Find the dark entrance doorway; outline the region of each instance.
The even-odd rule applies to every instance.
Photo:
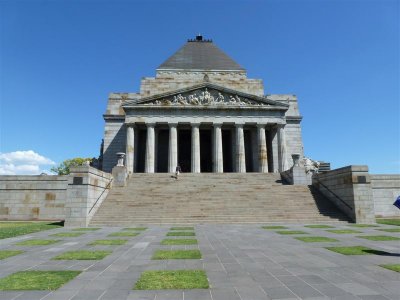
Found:
[[[169,138],[169,130],[165,129],[160,129],[159,131],[158,129],[157,150],[157,165],[156,172],[164,173],[168,172],[168,158]]]
[[[229,129],[225,130],[222,130],[222,139],[223,159],[223,172],[233,172],[233,161],[232,148],[233,144],[232,137],[232,131]]]
[[[212,172],[212,138],[211,129],[201,129],[200,132],[200,168],[201,172]]]
[[[136,146],[133,148],[136,149],[135,172],[139,173],[143,173],[145,169],[145,159],[146,145],[147,133],[146,129],[138,129],[137,132]]]
[[[249,130],[244,130],[244,134],[245,152],[245,157],[246,173],[251,172],[255,172],[254,168],[253,167],[253,146],[254,148],[252,137],[252,132]]]
[[[182,130],[178,130],[178,164],[180,165],[182,172],[191,172],[191,130],[181,129]]]

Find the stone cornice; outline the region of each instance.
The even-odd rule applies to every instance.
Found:
[[[117,120],[124,121],[125,119],[125,115],[121,115],[107,114],[103,114],[104,121],[105,120]]]

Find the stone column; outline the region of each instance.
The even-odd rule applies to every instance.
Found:
[[[267,150],[266,139],[265,128],[265,124],[257,124],[258,134],[258,155],[259,161],[258,163],[259,169],[258,171],[262,173],[268,173],[268,161]]]
[[[279,172],[279,152],[278,141],[277,128],[276,126],[272,127],[271,127],[269,131],[270,132],[269,137],[270,135],[270,144],[272,155],[272,160],[273,170],[271,170],[275,173]]]
[[[278,127],[278,137],[279,157],[279,170],[280,172],[285,171],[288,169],[287,164],[286,142],[285,136],[285,132],[284,128],[285,124],[279,124]]]
[[[246,173],[245,153],[244,138],[243,124],[236,124],[236,172],[241,173]]]
[[[134,129],[133,125],[128,125],[127,128],[126,150],[126,165],[128,173],[129,174],[134,172]]]
[[[200,142],[199,125],[201,125],[197,123],[193,123],[191,124],[192,128],[192,156],[191,154],[192,164],[191,162],[192,173],[200,173]]]
[[[155,137],[154,133],[155,125],[154,123],[148,123],[147,126],[147,130],[146,151],[145,172],[146,173],[154,173],[154,169],[155,163],[154,165],[155,147]]]
[[[221,128],[222,124],[213,124],[214,128],[214,149],[213,153],[214,153],[213,159],[214,157],[213,171],[216,173],[223,173],[223,162],[222,141],[222,135]]]
[[[175,171],[176,167],[178,163],[177,160],[177,153],[178,155],[177,148],[177,124],[175,123],[169,123],[169,129],[170,127],[169,136],[169,152],[168,169],[170,173],[176,172]]]

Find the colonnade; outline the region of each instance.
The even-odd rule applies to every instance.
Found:
[[[256,124],[257,129],[258,165],[258,172],[265,173],[272,172],[278,170],[269,170],[266,131],[267,124]],[[246,173],[245,141],[244,134],[244,124],[234,124],[235,128],[235,172],[240,173]],[[213,137],[213,172],[218,173],[222,173],[224,169],[223,160],[222,123],[212,123]],[[155,129],[156,123],[146,123],[147,134],[146,141],[145,162],[144,173],[155,173]],[[191,173],[201,173],[200,162],[200,123],[191,123]],[[169,131],[168,166],[168,172],[174,172],[178,163],[178,123],[168,123]],[[275,148],[272,144],[273,151],[278,151],[277,159],[277,163],[279,171],[286,170],[286,148],[284,124],[275,124],[276,134],[272,143],[276,143]],[[134,171],[135,155],[135,133],[134,124],[127,124],[126,145],[126,164],[127,168],[130,173]]]

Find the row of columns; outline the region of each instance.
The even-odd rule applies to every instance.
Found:
[[[146,155],[145,158],[145,173],[155,173],[155,123],[147,123]],[[214,156],[213,171],[216,173],[223,173],[222,128],[222,124],[213,124],[214,136],[214,141],[213,158]],[[241,173],[246,173],[245,149],[243,124],[235,124],[236,136],[236,172]],[[268,161],[265,128],[266,124],[257,124],[259,172],[264,173],[268,173]],[[169,123],[169,153],[168,164],[169,172],[174,172],[178,162],[178,152],[177,123]],[[191,167],[193,173],[200,173],[200,137],[199,128],[200,124],[192,122],[191,127],[192,132]],[[127,126],[126,156],[126,165],[130,173],[134,170],[134,130],[133,126]],[[278,131],[279,171],[287,169],[286,160],[285,131],[283,125],[278,125]]]

